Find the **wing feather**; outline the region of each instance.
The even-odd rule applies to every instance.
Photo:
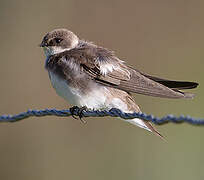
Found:
[[[120,60],[115,56],[113,52],[101,47],[99,47],[93,44],[84,43],[83,46],[73,49],[69,53],[65,53],[67,59],[73,58],[79,63],[81,67],[83,72],[87,73],[93,80],[104,85],[130,92],[159,97],[174,98],[192,97],[193,95],[179,91],[178,89],[185,89],[181,86],[174,89],[173,87],[167,87],[165,83],[162,84],[162,82],[166,82],[167,80],[162,79],[147,75],[144,74],[132,68],[127,66]]]

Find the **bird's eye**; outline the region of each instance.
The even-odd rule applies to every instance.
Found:
[[[58,44],[63,40],[61,38],[55,38],[56,43]]]

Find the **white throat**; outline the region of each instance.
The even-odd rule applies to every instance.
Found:
[[[50,57],[49,56],[61,53],[65,51],[68,51],[72,48],[63,48],[59,46],[51,46],[49,47],[43,47],[44,52],[46,56],[46,57]]]

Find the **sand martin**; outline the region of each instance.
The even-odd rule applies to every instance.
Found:
[[[134,112],[141,112],[140,108],[135,102],[131,94],[132,93],[137,93],[151,96],[167,98],[192,98],[193,94],[179,91],[185,89],[191,89],[197,87],[198,83],[181,81],[174,81],[156,77],[146,74],[134,68],[127,65],[114,54],[114,52],[102,47],[98,46],[94,43],[79,39],[74,33],[66,29],[55,29],[45,35],[40,45],[44,50],[46,56],[45,67],[48,71],[49,76],[51,83],[58,95],[62,97],[71,104],[81,107],[84,106],[90,109],[99,110],[108,110],[112,108],[117,108],[125,112],[131,113]],[[124,120],[152,132],[161,137],[163,136],[153,127],[151,123],[135,118],[137,119]]]

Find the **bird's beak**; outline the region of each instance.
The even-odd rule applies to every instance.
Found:
[[[46,47],[48,44],[45,42],[43,40],[39,46],[40,47]]]

